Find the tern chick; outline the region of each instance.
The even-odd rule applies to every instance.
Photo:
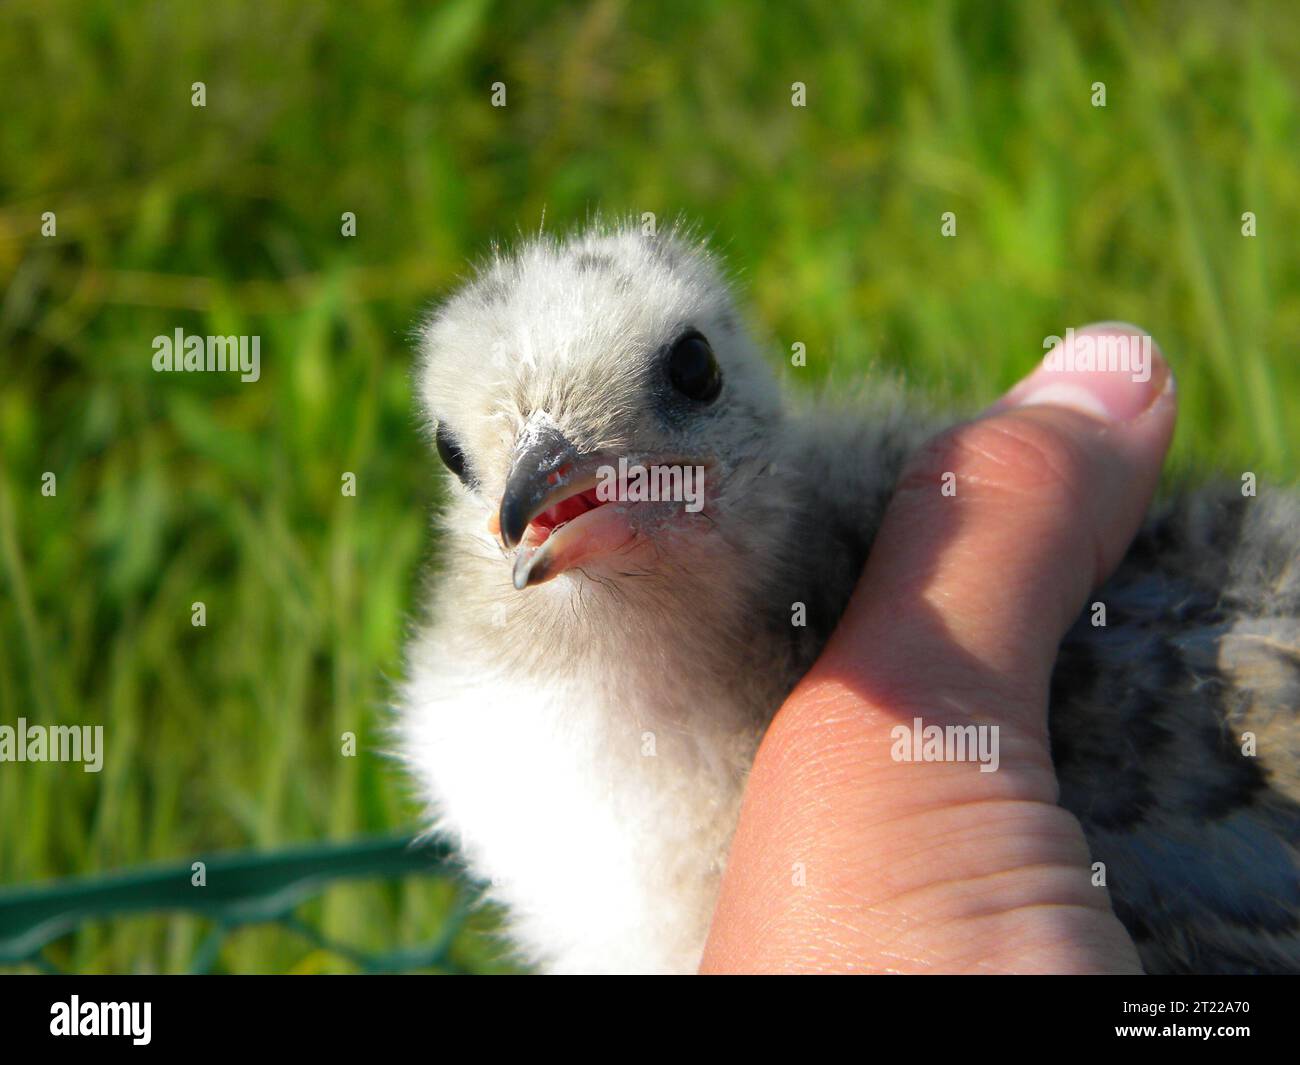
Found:
[[[717,261],[691,233],[595,227],[563,239],[540,238],[492,258],[424,323],[418,393],[438,453],[450,474],[450,498],[441,515],[440,565],[428,588],[427,618],[411,642],[399,716],[401,753],[433,810],[432,829],[454,837],[489,898],[505,906],[508,933],[523,960],[553,972],[686,972],[698,966],[748,767],[768,721],[825,642],[847,602],[905,458],[944,424],[878,382],[858,401],[837,403],[786,396],[744,330]],[[1080,818],[1095,856],[1107,863],[1112,900],[1150,972],[1294,971],[1300,968],[1300,571],[1295,550],[1300,504],[1281,494],[1268,501],[1206,491],[1161,505],[1102,594],[1112,615],[1105,629],[1081,620],[1063,643],[1052,687],[1051,728],[1063,804]],[[617,495],[604,487],[619,461],[672,477],[699,473],[702,505]],[[1236,738],[1247,731],[1280,733],[1290,761],[1240,758]]]

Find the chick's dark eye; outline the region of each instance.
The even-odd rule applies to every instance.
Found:
[[[720,367],[708,342],[700,333],[692,331],[685,334],[673,344],[668,357],[668,372],[671,383],[678,392],[695,401],[709,403],[718,397],[722,383]]]
[[[435,433],[436,446],[439,456],[448,469],[464,483],[468,485],[471,479],[468,474],[464,453],[451,435],[443,425],[439,424]]]

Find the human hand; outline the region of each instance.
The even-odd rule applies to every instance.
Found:
[[[1125,373],[1037,370],[980,418],[942,434],[916,455],[904,472],[855,593],[830,643],[775,717],[754,763],[702,965],[703,971],[936,972],[1140,972],[1136,949],[1112,911],[1105,889],[1092,886],[1088,849],[1078,820],[1059,806],[1047,730],[1048,684],[1060,639],[1126,551],[1151,500],[1173,429],[1177,405],[1172,376],[1154,346],[1150,380],[1141,384]],[[929,724],[998,725],[1000,765],[983,773],[974,762],[895,762],[893,729],[918,717]],[[1114,323],[1078,330],[1078,337],[1139,332]],[[956,495],[940,491],[947,473],[955,475]]]

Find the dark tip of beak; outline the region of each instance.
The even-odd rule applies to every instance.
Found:
[[[530,519],[522,498],[507,491],[503,498],[499,514],[499,524],[502,541],[507,548],[513,548],[521,541]]]
[[[502,540],[507,548],[513,548],[521,542],[531,517],[520,499],[507,495],[503,500],[499,516]]]
[[[533,583],[538,583],[546,577],[549,568],[546,560],[535,561],[538,557],[538,551],[520,551],[512,570],[512,582],[516,590],[523,590]]]
[[[554,489],[559,473],[579,456],[577,451],[558,430],[544,429],[517,451],[504,491],[499,512],[499,523],[502,540],[507,548],[514,548],[522,540],[529,523],[543,508],[545,501]]]

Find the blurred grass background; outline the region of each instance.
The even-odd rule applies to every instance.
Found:
[[[0,655],[0,722],[104,724],[106,767],[0,764],[0,885],[110,870],[205,852],[415,829],[420,822],[397,771],[380,756],[382,719],[428,540],[436,470],[414,428],[408,376],[411,323],[495,237],[579,223],[594,210],[688,216],[716,235],[777,361],[801,340],[810,354],[806,377],[854,378],[871,363],[902,371],[918,388],[965,403],[985,403],[1033,365],[1045,336],[1094,319],[1124,318],[1149,328],[1178,368],[1182,405],[1174,467],[1257,472],[1263,485],[1295,474],[1300,425],[1300,23],[1289,4],[742,3],[606,0],[578,6],[460,0],[434,4],[144,3],[13,0],[0,8]],[[329,936],[361,944],[409,943],[434,933],[452,894],[419,882],[335,891],[315,911]],[[58,945],[60,961],[82,972],[183,969],[203,932],[186,916],[91,925]],[[262,380],[151,371],[153,336],[185,332],[262,336]],[[272,927],[230,937],[218,966],[235,972],[348,968]],[[472,934],[458,947],[466,964],[491,969],[493,948]],[[958,237],[940,237],[942,212],[956,212]],[[192,82],[206,82],[207,108],[190,106]],[[807,83],[807,108],[791,107],[793,81]],[[345,731],[358,734],[358,757],[339,755]],[[1242,212],[1256,212],[1258,237],[1242,237]],[[489,106],[494,81],[507,85],[507,107]],[[44,211],[57,212],[57,237],[40,235]],[[342,212],[356,212],[356,237],[340,235]],[[193,602],[206,603],[207,627],[191,627]],[[57,496],[40,495],[43,472],[57,474]],[[1106,83],[1106,107],[1090,105],[1094,81]],[[345,471],[357,474],[356,498],[340,494]]]

